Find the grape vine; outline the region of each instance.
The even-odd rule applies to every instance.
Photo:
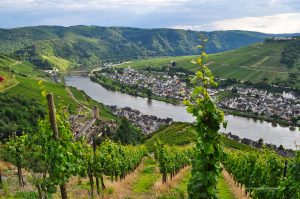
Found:
[[[207,40],[201,37],[201,45],[198,46],[201,52],[199,57],[191,62],[198,66],[197,74],[192,78],[191,83],[194,84],[194,89],[189,100],[187,99],[183,102],[187,107],[187,111],[196,118],[194,125],[194,127],[197,133],[197,139],[194,157],[192,161],[192,177],[189,182],[188,187],[189,197],[192,199],[206,199],[217,198],[217,192],[216,187],[220,169],[220,163],[223,153],[221,145],[220,136],[218,132],[222,123],[225,128],[226,124],[224,121],[224,113],[216,107],[208,92],[208,88],[212,87],[217,85],[209,68],[205,64],[208,59],[208,56],[205,52],[205,45]]]
[[[289,199],[287,198],[300,199],[300,185],[299,181],[300,177],[300,156],[299,151],[296,155],[291,161],[288,166],[286,176],[284,176],[284,158],[279,156],[275,152],[268,150],[257,152],[231,151],[227,153],[224,163],[226,170],[232,175],[236,182],[240,184],[245,186],[247,192],[254,198],[261,199],[259,198],[272,199]]]
[[[162,183],[166,183],[167,181],[167,176],[169,175],[171,180],[181,169],[190,164],[190,162],[192,154],[192,147],[190,146],[183,147],[173,146],[164,145],[160,143],[157,143],[156,146],[155,154],[154,155],[159,165],[160,172],[162,175]]]
[[[141,145],[137,146],[128,145],[126,146],[120,145],[122,144],[115,143],[109,140],[106,140],[97,148],[95,162],[98,172],[99,170],[99,175],[106,175],[111,177],[111,181],[116,181],[119,179],[121,180],[125,178],[125,176],[137,168],[142,159],[148,152],[145,146]]]

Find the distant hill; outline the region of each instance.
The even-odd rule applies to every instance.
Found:
[[[159,56],[172,56],[191,55],[197,52],[196,46],[199,42],[199,34],[206,34],[209,39],[207,49],[208,53],[216,53],[234,49],[251,44],[263,41],[266,38],[274,35],[245,31],[223,31],[203,32],[186,30],[168,29],[144,29],[121,27],[76,26],[69,27],[53,26],[39,26],[35,27],[29,27],[9,29],[0,29],[0,53],[11,55],[15,58],[28,60],[34,64],[44,68],[48,68],[54,66],[58,66],[64,69],[81,64],[88,66],[106,62],[118,62],[126,60],[152,57]]]
[[[294,52],[300,52],[299,40],[285,41],[270,41],[254,44],[229,51],[209,55],[209,60],[208,64],[214,75],[223,78],[229,78],[247,81],[259,82],[264,80],[269,83],[275,83],[284,86],[288,86],[300,88],[300,54]],[[178,71],[194,71],[196,66],[191,63],[191,60],[196,56],[179,56],[177,57],[164,57],[133,61],[129,63],[122,64],[120,67],[126,67],[130,66],[137,69],[150,70],[165,70],[172,60],[176,63],[175,69]]]

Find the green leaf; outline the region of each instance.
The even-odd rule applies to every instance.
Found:
[[[207,110],[207,111],[211,112],[215,110],[215,106],[213,102],[211,100],[207,100],[209,101],[206,101],[205,106]]]
[[[226,129],[227,127],[228,121],[224,121],[223,124],[223,128]]]
[[[204,151],[206,154],[210,154],[214,152],[214,148],[212,144],[206,143],[204,143]]]

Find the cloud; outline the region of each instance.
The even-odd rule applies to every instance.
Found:
[[[300,13],[300,7],[299,0],[230,0],[232,1],[224,0],[124,0],[13,0],[0,0],[0,27],[8,28],[24,26],[43,25],[59,25],[68,26],[81,24],[82,25],[117,26],[128,26],[146,28],[158,28],[165,27],[204,30],[209,30],[230,28],[241,29],[254,27],[258,30],[264,30],[265,32],[278,31],[278,28],[275,29],[270,26],[264,24],[255,25],[256,21],[251,18],[265,18],[265,16],[275,16],[287,13]],[[291,15],[289,19],[296,23]],[[244,23],[250,23],[247,27]],[[289,29],[292,29],[292,23]]]
[[[269,33],[293,33],[300,32],[300,13],[288,13],[284,14],[281,14],[269,16],[257,17],[248,17],[236,19],[229,19],[215,22],[211,25],[213,29],[222,30],[248,30]]]

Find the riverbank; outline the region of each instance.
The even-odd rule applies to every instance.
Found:
[[[91,80],[101,85],[107,89],[109,90],[122,92],[130,95],[148,98],[164,102],[173,104],[174,105],[180,105],[181,103],[179,100],[175,99],[166,98],[159,96],[154,95],[152,94],[148,94],[150,93],[149,89],[140,89],[139,90],[137,86],[132,86],[124,84],[121,83],[115,80],[108,78],[103,75],[99,75],[95,76],[91,76]],[[234,109],[226,108],[222,108],[223,111],[228,114],[239,116],[247,118],[251,118],[265,121],[275,123],[282,125],[286,127],[295,128],[300,127],[289,121],[278,118],[274,118],[266,117],[258,115],[248,112],[244,112]]]
[[[140,97],[136,97],[123,93],[110,91],[99,84],[91,81],[89,77],[77,76],[66,76],[65,81],[68,86],[73,86],[83,91],[93,99],[106,105],[115,105],[119,107],[130,107],[133,109],[139,110],[143,115],[152,115],[161,118],[171,118],[175,121],[184,122],[193,122],[194,118],[189,114],[187,112],[185,106],[175,105],[155,100],[150,100]],[[300,144],[300,133],[296,130],[292,130],[287,127],[283,127],[279,125],[275,126],[268,122],[244,117],[230,115],[226,115],[225,118],[228,122],[225,132],[228,133],[230,132],[242,138],[247,138],[253,140],[258,140],[261,138],[268,143],[276,144],[277,146],[282,145],[286,148],[294,149],[296,148],[295,143]]]
[[[231,109],[227,109],[221,108],[224,112],[224,113],[236,116],[240,116],[242,117],[255,119],[264,121],[269,122],[271,122],[273,124],[277,125],[277,124],[284,127],[288,127],[292,129],[292,130],[297,128],[299,127],[300,129],[300,126],[298,126],[288,121],[284,120],[276,119],[260,116],[247,112],[242,112],[237,110]]]
[[[179,100],[161,97],[159,96],[153,95],[149,89],[138,89],[137,87],[131,86],[124,84],[122,84],[119,82],[103,76],[103,75],[99,76],[92,76],[90,77],[91,81],[95,82],[101,85],[105,88],[112,91],[116,91],[128,94],[133,96],[137,96],[150,99],[156,100],[164,102],[173,104],[174,105],[179,105],[181,102]]]

